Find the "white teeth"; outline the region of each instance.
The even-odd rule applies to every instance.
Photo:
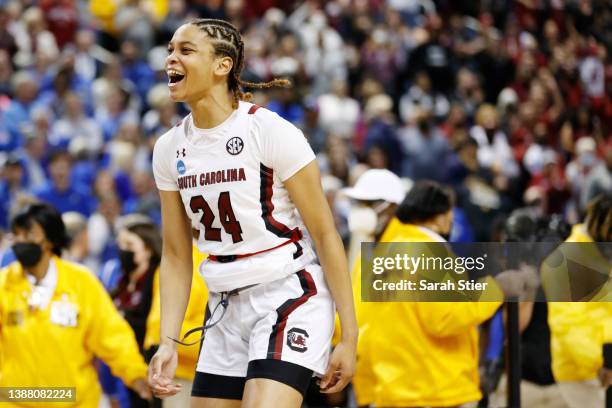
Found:
[[[180,72],[175,70],[168,70],[167,73],[169,75],[185,75]]]

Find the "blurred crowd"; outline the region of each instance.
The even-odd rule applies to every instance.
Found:
[[[151,151],[157,138],[178,122],[188,109],[169,100],[165,70],[166,45],[176,28],[193,17],[228,19],[242,31],[245,43],[245,81],[267,81],[277,76],[292,80],[293,87],[254,92],[254,102],[276,112],[302,129],[316,153],[322,172],[322,184],[332,205],[338,229],[348,244],[350,237],[350,200],[339,193],[354,184],[366,169],[389,169],[407,184],[429,179],[450,187],[455,195],[452,241],[497,241],[503,220],[517,208],[527,206],[540,217],[555,215],[572,225],[584,219],[587,203],[602,193],[612,193],[612,30],[612,10],[606,0],[344,0],[322,1],[241,0],[0,0],[0,232],[8,233],[12,215],[34,199],[50,203],[62,213],[71,240],[68,257],[86,265],[98,275],[109,291],[125,289],[131,283],[121,276],[118,221],[123,214],[141,213],[160,225],[159,200],[151,172]],[[131,307],[132,298],[118,296],[114,304]],[[148,314],[142,311],[139,325]]]
[[[323,183],[332,200],[339,189],[353,184],[364,168],[386,168],[408,180],[431,179],[452,186],[458,197],[458,240],[490,241],[496,220],[524,204],[536,206],[544,214],[560,214],[572,224],[580,219],[587,202],[599,193],[612,190],[612,119],[610,47],[611,12],[605,1],[567,0],[466,1],[424,0],[251,1],[233,0],[126,0],[122,2],[63,0],[3,0],[0,4],[0,145],[2,164],[0,226],[6,230],[10,212],[24,197],[33,196],[51,203],[62,212],[75,211],[87,217],[90,231],[89,265],[95,269],[115,255],[113,223],[120,214],[140,212],[159,222],[159,205],[150,169],[151,150],[156,138],[175,124],[186,111],[169,100],[164,69],[166,43],[179,25],[193,17],[226,18],[243,30],[246,47],[245,79],[265,81],[277,76],[291,79],[294,87],[255,93],[254,100],[302,128],[317,153],[324,175]],[[348,238],[346,200],[334,204],[339,229]]]

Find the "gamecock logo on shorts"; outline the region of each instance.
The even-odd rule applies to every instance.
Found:
[[[287,332],[287,344],[289,347],[291,349],[298,352],[304,352],[308,349],[306,345],[306,340],[309,336],[305,330],[297,328],[293,328]]]
[[[243,149],[244,145],[243,140],[239,137],[232,137],[226,144],[226,149],[230,154],[235,155],[239,154]]]

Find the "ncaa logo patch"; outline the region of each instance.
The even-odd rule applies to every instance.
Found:
[[[183,175],[186,171],[186,167],[183,161],[182,160],[178,160],[176,166],[177,170],[180,175]]]
[[[293,328],[287,332],[287,345],[291,350],[303,353],[308,349],[307,344],[306,346],[306,341],[309,336],[305,330],[298,328]]]
[[[243,150],[244,144],[243,140],[239,137],[232,137],[226,144],[226,151],[232,155],[237,155]]]

